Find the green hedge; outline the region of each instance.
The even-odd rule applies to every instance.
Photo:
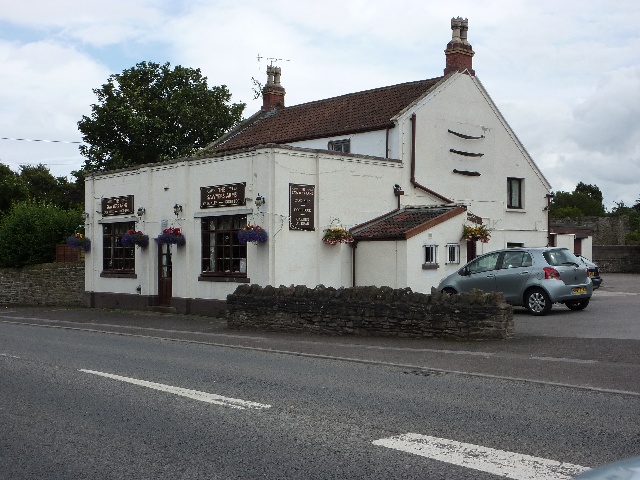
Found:
[[[65,210],[53,205],[28,202],[22,202],[13,205],[11,211],[3,217],[0,223],[0,267],[11,267],[18,268],[28,265],[52,262],[55,258],[55,245],[65,241],[66,237],[74,233],[83,222],[81,210]]]

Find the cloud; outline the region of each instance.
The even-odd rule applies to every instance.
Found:
[[[486,1],[462,0],[450,7],[434,0],[385,2],[381,0],[327,0],[321,4],[300,0],[120,0],[87,2],[78,0],[11,2],[0,11],[0,57],[3,67],[0,76],[0,120],[6,129],[3,136],[78,140],[77,122],[95,100],[91,89],[100,87],[109,77],[144,60],[202,69],[211,86],[227,84],[235,100],[248,103],[246,116],[258,110],[262,101],[253,99],[252,77],[264,83],[267,57],[278,58],[288,106],[377,87],[439,76],[444,68],[444,48],[451,37],[450,18],[460,16],[469,18],[469,39],[475,51],[474,69],[494,101],[556,190],[572,190],[579,181],[599,185],[609,206],[615,200],[633,204],[640,193],[638,126],[640,39],[636,26],[640,16],[640,3],[628,0],[592,0]],[[82,162],[76,147],[0,144],[0,162],[13,164],[39,160],[76,167]]]
[[[0,71],[0,118],[0,123],[3,127],[2,136],[16,138],[77,141],[81,139],[76,124],[84,113],[90,113],[89,105],[96,99],[87,83],[95,82],[97,87],[107,78],[107,71],[93,60],[72,47],[66,48],[49,41],[44,41],[18,45],[0,41],[0,61],[3,67]],[[56,164],[56,175],[66,175],[80,165],[82,161],[77,151],[78,146],[71,144],[39,144],[21,141],[1,141],[0,146],[0,162],[10,165],[16,171],[19,164],[40,163]]]

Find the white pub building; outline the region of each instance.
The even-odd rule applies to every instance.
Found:
[[[208,147],[208,154],[121,170],[96,173],[86,177],[86,234],[92,241],[92,250],[86,254],[86,289],[88,306],[127,308],[167,307],[178,312],[214,315],[224,310],[226,298],[240,283],[345,287],[374,285],[428,292],[446,275],[478,253],[511,246],[543,246],[554,242],[549,230],[548,208],[550,185],[500,113],[472,68],[473,50],[467,39],[468,20],[453,18],[451,40],[446,47],[444,75],[287,107],[279,67],[269,66],[262,109]],[[149,246],[141,247],[122,241],[129,229],[149,236]],[[483,232],[485,243],[477,237],[462,238],[464,232]]]

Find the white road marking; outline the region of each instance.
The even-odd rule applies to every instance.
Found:
[[[20,359],[20,357],[18,356],[16,356],[8,354],[0,354],[0,356],[11,358]]]
[[[241,409],[263,409],[270,408],[271,405],[257,403],[240,399],[226,397],[215,394],[193,390],[181,388],[153,382],[96,371],[81,369],[79,371],[129,383],[190,398],[200,401],[232,408]]]
[[[570,479],[590,468],[577,465],[499,450],[471,444],[458,442],[451,440],[412,433],[406,434],[374,441],[374,445],[381,446],[434,459],[440,461],[493,474],[515,480],[561,480]]]

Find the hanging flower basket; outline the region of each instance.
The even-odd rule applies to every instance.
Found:
[[[258,225],[247,224],[243,229],[237,232],[237,236],[240,243],[244,245],[249,242],[254,243],[252,244],[264,243],[268,241],[268,233],[263,228]]]
[[[91,245],[91,241],[81,233],[76,233],[66,238],[66,242],[69,246],[82,248],[85,252],[89,252]]]
[[[149,236],[145,234],[141,231],[128,230],[127,233],[122,236],[121,240],[121,244],[125,247],[131,247],[138,246],[141,248],[146,248],[149,244]]]
[[[155,240],[157,244],[175,244],[179,246],[182,246],[186,244],[186,240],[185,236],[181,232],[181,228],[176,228],[170,227],[164,230]]]
[[[465,225],[463,225],[463,232],[461,240],[465,240],[469,242],[474,241],[479,241],[486,244],[489,240],[491,235],[486,225],[479,225],[474,227]]]
[[[330,245],[334,245],[342,243],[350,243],[354,241],[354,239],[350,232],[344,228],[340,227],[331,227],[324,230],[324,235],[322,241],[326,244]]]

